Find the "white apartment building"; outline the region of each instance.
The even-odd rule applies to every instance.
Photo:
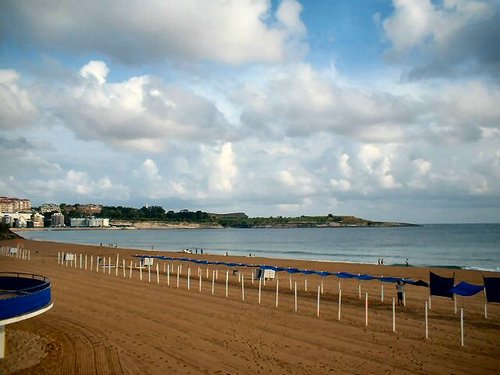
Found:
[[[51,226],[54,227],[64,227],[64,215],[60,213],[55,213],[51,215]]]

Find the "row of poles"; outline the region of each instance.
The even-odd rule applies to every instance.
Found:
[[[18,245],[17,247],[13,247],[1,246],[0,249],[0,255],[13,257],[18,259],[27,260],[31,260],[31,252],[29,249],[25,249]]]
[[[93,271],[94,259],[94,255],[80,254],[79,255],[70,253],[58,252],[58,264]],[[125,258],[120,262],[119,255],[117,252],[115,264],[112,264],[111,257],[100,256],[96,256],[95,267],[95,272],[99,272],[111,274],[111,269],[115,267],[115,276],[118,276],[120,265],[123,273],[123,278],[127,278],[127,270]],[[148,260],[146,265],[141,261],[138,267],[131,260],[128,267],[128,278],[132,280],[133,269],[139,268],[139,280],[143,280],[144,276],[143,273],[147,271],[148,282],[151,282],[152,270],[152,258],[141,258]],[[166,275],[167,279],[167,285],[171,286],[171,278],[175,278],[175,282],[176,288],[180,288],[180,278],[182,274],[182,264],[177,265],[177,272],[174,274],[174,264],[163,262],[163,271]],[[219,269],[214,269],[211,273],[211,281],[208,266],[206,272],[206,279],[211,282],[211,294],[215,295],[215,286],[216,282],[219,278]],[[298,291],[297,282],[292,281],[292,276],[290,275],[289,282],[290,290],[293,290],[294,298],[294,312],[298,312]],[[317,287],[317,292],[316,315],[320,317],[320,306],[321,296],[324,292],[323,279]],[[424,305],[425,333],[425,338],[429,339],[428,318],[429,305],[426,300]],[[245,302],[245,278],[244,274],[238,272],[238,281],[241,285],[241,299]],[[342,291],[340,282],[339,280],[338,299],[338,314],[337,318],[340,322],[342,313]],[[394,296],[392,299],[392,331],[396,333],[396,304]],[[258,278],[258,304],[261,305],[262,287],[266,285],[266,278]],[[369,325],[369,295],[365,292],[365,326]],[[464,346],[464,333],[463,308],[460,308],[461,345]],[[191,268],[188,266],[186,274],[186,284],[187,290],[191,290],[191,281],[193,278],[191,274]],[[279,304],[279,279],[276,277],[275,292],[275,307],[278,308]],[[229,270],[225,271],[225,298],[229,297]],[[202,269],[198,266],[198,291],[202,292]],[[156,262],[156,268],[152,271],[156,273],[156,281],[159,286],[160,282],[160,273],[159,264]],[[308,292],[308,286],[307,279],[304,280],[304,290]],[[358,295],[361,300],[361,284],[358,284]],[[252,271],[251,276],[251,283],[255,284],[254,274]],[[381,299],[382,303],[384,298],[382,284]]]

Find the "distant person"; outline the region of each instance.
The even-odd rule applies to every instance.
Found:
[[[410,266],[409,265],[408,258],[406,258],[406,267]]]
[[[200,248],[200,254],[203,254],[204,253],[202,248],[201,250]]]
[[[398,281],[396,286],[397,292],[398,306],[400,305],[404,305],[404,285],[400,282],[402,281]]]
[[[379,259],[378,257],[377,264],[380,265],[381,259],[380,261],[380,257]]]
[[[384,260],[385,259],[381,258],[381,263],[379,264],[384,265]]]

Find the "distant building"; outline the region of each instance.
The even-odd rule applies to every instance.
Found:
[[[31,226],[35,228],[45,227],[44,226],[44,216],[36,212],[31,215]]]
[[[70,226],[73,227],[86,227],[88,222],[87,218],[71,218],[70,221]]]
[[[102,206],[101,205],[91,204],[88,204],[84,205],[80,205],[76,206],[77,213],[78,212],[82,214],[91,216],[100,214],[102,210]]]
[[[23,199],[6,197],[1,196],[0,199],[0,212],[9,213],[31,211],[31,201],[27,199]]]
[[[51,215],[51,226],[54,227],[64,227],[64,215],[60,213],[57,212]]]
[[[107,218],[100,218],[90,217],[88,218],[74,218],[70,219],[70,226],[73,227],[109,227],[109,219]]]
[[[1,222],[11,227],[15,227],[19,228],[31,226],[31,218],[32,214],[30,213],[25,213],[16,212],[12,213],[4,214],[1,219]]]
[[[56,204],[52,203],[45,203],[40,206],[40,211],[43,215],[45,213],[56,212],[61,212],[60,206]]]

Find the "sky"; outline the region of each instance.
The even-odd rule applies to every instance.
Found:
[[[201,0],[55,1],[0,0],[0,195],[30,199],[35,207],[43,203],[90,203],[128,206],[159,205],[168,210],[190,209],[211,212],[244,212],[251,216],[352,215],[368,219],[419,223],[500,222],[500,2],[496,0],[337,0]]]

